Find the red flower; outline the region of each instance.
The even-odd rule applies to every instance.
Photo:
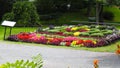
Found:
[[[69,46],[71,45],[71,42],[65,42],[67,43],[64,45]]]
[[[86,40],[83,42],[88,43],[93,43],[93,41],[91,40]]]
[[[84,41],[80,39],[76,41],[78,42],[76,44],[78,45],[83,43]]]
[[[31,38],[30,34],[26,33],[21,33],[17,35],[18,39],[23,40],[24,41],[29,39],[30,38]]]

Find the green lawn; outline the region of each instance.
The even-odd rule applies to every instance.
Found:
[[[4,29],[3,27],[0,27],[1,35],[0,34],[0,39],[1,41],[0,42],[8,43],[13,44],[24,44],[22,45],[26,44],[24,45],[37,46],[48,47],[57,48],[61,48],[70,49],[81,50],[85,50],[99,52],[114,52],[116,49],[116,45],[119,44],[120,44],[120,41],[118,41],[110,45],[102,47],[93,48],[79,47],[81,48],[76,47],[78,48],[72,47],[60,46],[46,45],[40,44],[30,43],[16,42],[7,41],[3,41],[3,37]],[[20,32],[24,32],[22,31],[27,32],[32,32],[36,30],[36,26],[35,28],[27,27],[21,27],[23,28],[19,27],[15,27],[14,29],[13,27],[12,34],[16,34]]]

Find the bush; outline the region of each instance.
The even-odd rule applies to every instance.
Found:
[[[103,18],[106,20],[113,20],[114,18],[114,14],[113,13],[109,11],[105,11],[104,13],[103,11]]]
[[[14,19],[14,13],[10,12],[12,13],[7,13],[4,15],[2,20],[6,20],[13,21]]]
[[[18,25],[21,24],[19,25],[24,24],[25,26],[28,25],[26,26],[34,25],[38,24],[39,18],[39,17],[37,13],[36,8],[33,3],[29,2],[16,2],[13,6],[13,12],[15,15],[15,16],[14,20],[18,22]]]
[[[20,26],[28,26],[41,24],[39,22],[39,15],[37,13],[36,8],[32,2],[22,1],[24,2],[18,2],[14,3],[12,10],[12,12],[10,13],[5,14],[3,18],[4,21],[4,19],[7,20],[13,20],[17,22],[17,24],[15,25]]]

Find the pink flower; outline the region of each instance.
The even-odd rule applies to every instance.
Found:
[[[64,42],[71,42],[78,39],[79,38],[69,36],[69,37],[64,38],[63,41]]]

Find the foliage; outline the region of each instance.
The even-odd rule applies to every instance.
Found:
[[[40,24],[39,21],[39,17],[37,13],[36,8],[33,3],[25,1],[23,2],[17,2],[13,5],[12,12],[10,13],[4,14],[6,15],[2,18],[5,19],[10,19],[16,21],[18,26],[20,25],[25,26],[37,25]],[[12,17],[12,18],[11,19],[11,17]],[[12,19],[13,18],[15,19]]]
[[[32,58],[33,60],[36,64],[36,68],[42,68],[43,64],[42,56],[39,54],[37,56],[33,56]]]
[[[0,18],[2,18],[2,16],[6,13],[10,12],[12,9],[13,4],[18,1],[29,1],[27,0],[0,0]]]
[[[84,0],[59,0],[61,1],[55,0],[35,0],[35,4],[37,8],[39,14],[46,14],[58,12],[63,12],[74,11],[78,10],[76,11],[80,10],[80,9],[85,7],[86,5]],[[70,7],[67,6],[70,5]]]
[[[21,60],[16,60],[16,62],[15,63],[11,63],[7,62],[7,63],[1,65],[0,68],[28,68],[28,67],[32,68],[36,68],[36,64],[32,61],[32,62],[28,60],[27,61]]]
[[[33,3],[29,2],[16,2],[13,6],[14,20],[18,22],[18,26],[19,25],[25,24],[23,25],[27,26],[39,24],[38,21],[39,21],[39,17],[37,13],[36,8]]]
[[[12,13],[8,13],[4,14],[3,19],[4,20],[13,21],[14,19],[14,13],[10,12]]]
[[[41,63],[43,63],[42,58],[40,54],[36,55],[38,56],[33,57],[33,61],[27,60],[28,61],[22,60],[17,60],[13,63],[8,62],[4,64],[0,65],[0,68],[42,68],[43,64]]]
[[[113,20],[114,18],[114,14],[113,13],[109,11],[105,11],[104,13],[103,11],[103,18],[106,20]]]

